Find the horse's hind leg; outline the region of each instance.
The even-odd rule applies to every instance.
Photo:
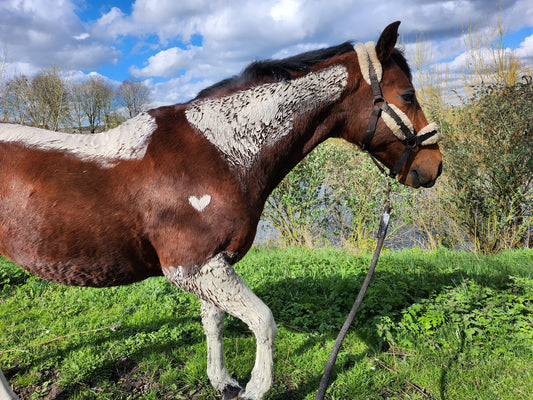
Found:
[[[234,397],[241,389],[239,383],[232,378],[226,368],[224,357],[223,340],[223,325],[225,312],[217,307],[209,301],[201,300],[201,316],[207,343],[207,373],[211,383],[215,388],[221,392],[227,393],[229,398]]]
[[[12,391],[10,386],[8,382],[4,376],[1,370],[0,371],[0,399],[3,400],[17,400],[19,399],[16,394]]]
[[[177,285],[201,298],[214,304],[219,308],[240,319],[245,322],[255,335],[257,346],[255,364],[249,381],[241,398],[245,399],[256,400],[262,399],[271,386],[273,379],[273,358],[272,354],[276,330],[276,326],[271,311],[251,290],[236,273],[230,264],[225,260],[223,256],[219,255],[208,262],[195,274],[187,278],[173,281]]]

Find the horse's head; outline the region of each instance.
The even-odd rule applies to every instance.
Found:
[[[341,136],[350,142],[360,145],[363,150],[367,151],[391,170],[391,176],[397,176],[400,182],[416,188],[432,186],[442,171],[442,158],[437,143],[441,137],[436,125],[428,123],[416,98],[412,82],[410,70],[404,57],[395,47],[399,22],[395,22],[384,29],[377,43],[357,44],[355,61],[349,65],[351,89],[342,102],[342,108],[346,113],[346,124]],[[357,114],[353,110],[360,110]]]

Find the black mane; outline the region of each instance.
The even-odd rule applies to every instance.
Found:
[[[350,52],[355,50],[351,41],[345,43],[327,48],[307,52],[294,56],[278,60],[273,60],[255,61],[245,68],[241,74],[221,81],[200,91],[196,99],[206,98],[221,90],[234,87],[264,78],[270,78],[278,81],[289,80],[293,73],[307,70],[317,64],[330,58]],[[407,75],[411,82],[412,78],[411,71],[403,54],[400,50],[394,48],[391,57]]]

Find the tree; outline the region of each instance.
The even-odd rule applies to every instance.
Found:
[[[53,130],[57,130],[67,122],[69,117],[69,99],[67,86],[59,68],[53,65],[52,67],[41,71],[34,77],[31,83],[31,89],[28,94],[29,100],[28,105],[31,112],[32,125]]]
[[[83,85],[78,83],[72,83],[69,92],[70,114],[71,126],[76,128],[81,133],[83,129],[83,125],[86,119],[86,115],[84,109],[84,94]]]
[[[54,66],[50,68],[42,70],[33,78],[22,75],[16,76],[3,83],[3,93],[1,106],[3,119],[22,124],[48,129],[56,130],[68,123],[69,117],[69,110],[68,87],[58,67]]]
[[[25,107],[27,98],[26,95],[30,82],[28,77],[21,75],[22,76],[17,76],[5,82],[3,86],[2,107],[2,116],[3,120],[12,122],[14,123],[23,124],[27,123]]]
[[[106,117],[112,109],[113,89],[110,85],[106,83],[102,77],[91,76],[87,81],[80,84],[75,90],[77,94],[76,100],[78,101],[89,124],[90,132],[94,133],[102,126],[107,129]]]
[[[151,100],[151,92],[145,84],[137,79],[133,78],[128,78],[121,83],[117,90],[117,95],[116,95],[118,104],[126,109],[127,117],[131,118],[135,116],[146,109]]]

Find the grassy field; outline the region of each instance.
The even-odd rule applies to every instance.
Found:
[[[332,399],[531,399],[533,391],[533,251],[507,252],[491,257],[441,250],[434,252],[410,251],[384,252],[361,309],[340,353],[328,395]],[[0,367],[23,399],[217,399],[206,377],[206,349],[199,313],[199,301],[171,286],[162,278],[153,278],[131,286],[102,289],[64,287],[37,279],[5,260],[0,260]],[[356,296],[369,264],[370,255],[355,255],[332,249],[309,250],[293,249],[254,249],[235,267],[243,278],[272,309],[279,327],[275,351],[275,383],[267,399],[313,399],[332,344]],[[228,369],[239,381],[247,381],[254,361],[255,343],[251,334],[241,322],[230,317],[226,319],[225,344]]]

